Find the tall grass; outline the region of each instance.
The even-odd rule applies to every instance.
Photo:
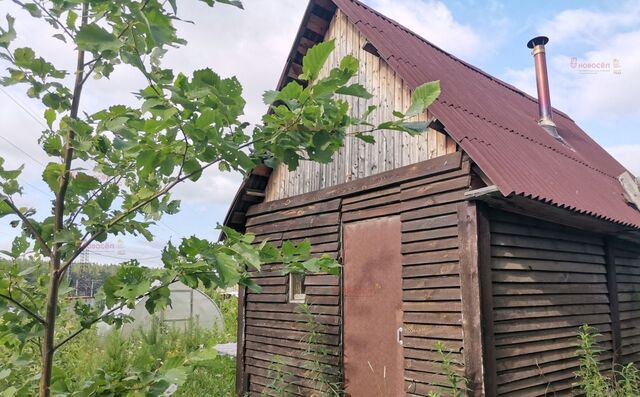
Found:
[[[601,336],[596,329],[587,325],[583,325],[579,330],[578,335],[578,348],[577,352],[580,358],[580,369],[576,372],[577,384],[579,391],[588,397],[635,397],[640,396],[640,373],[637,367],[632,363],[625,365],[620,365],[610,369],[604,368],[603,362],[601,358],[602,349],[598,346],[597,339]]]
[[[166,327],[159,321],[155,321],[145,330],[139,329],[124,337],[120,332],[114,331],[104,336],[98,336],[95,330],[87,331],[60,351],[56,358],[58,367],[69,374],[74,383],[68,386],[72,389],[78,389],[83,381],[89,378],[101,369],[118,374],[125,374],[128,368],[141,368],[147,370],[157,369],[168,360],[187,357],[190,353],[222,343],[235,342],[237,326],[237,299],[233,298],[226,299],[214,293],[213,298],[220,307],[225,320],[225,332],[215,332],[191,325],[181,328]],[[225,397],[235,396],[235,358],[219,355],[210,367],[196,369],[173,396],[184,397],[208,396]]]

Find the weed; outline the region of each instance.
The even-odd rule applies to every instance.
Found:
[[[578,335],[578,354],[580,358],[580,367],[576,374],[578,381],[577,386],[582,393],[589,397],[636,397],[640,395],[640,372],[636,366],[632,363],[603,371],[602,369],[601,350],[597,343],[597,338],[601,336],[596,329],[587,325],[583,325],[579,330]]]

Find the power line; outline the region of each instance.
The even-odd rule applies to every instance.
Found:
[[[124,260],[128,258],[121,256],[111,255],[94,251],[86,249],[85,251],[93,255],[95,255],[110,258]],[[135,258],[133,259],[144,260],[148,260],[159,259],[161,258],[160,254],[155,256],[149,257]]]
[[[0,135],[0,138],[7,142],[8,143],[16,149],[28,157],[35,162],[43,166],[47,166],[46,165],[28,153],[5,137]]]
[[[48,129],[48,127],[43,123],[41,119],[36,116],[28,109],[24,106],[17,100],[11,95],[2,87],[0,87],[0,90],[12,101],[19,107],[24,111],[34,120],[39,124],[46,129]]]
[[[176,230],[172,227],[164,222],[160,220],[159,219],[158,224],[175,233],[178,235],[182,234]]]

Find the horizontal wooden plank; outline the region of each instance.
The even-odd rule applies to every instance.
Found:
[[[293,303],[264,303],[248,302],[247,305],[247,310],[259,311],[276,312],[294,313],[298,310],[299,304]],[[309,309],[311,313],[320,314],[339,315],[339,307],[335,306],[310,306]]]
[[[311,319],[308,315],[300,313],[286,313],[245,310],[245,314],[247,318],[288,321],[293,322],[308,323],[311,321],[315,322],[321,325],[340,325],[340,317],[332,315],[311,315]]]
[[[376,207],[385,206],[389,204],[396,203],[400,201],[400,193],[391,195],[387,195],[380,197],[370,198],[366,200],[362,200],[351,204],[345,204],[342,208],[342,212],[346,213]]]
[[[266,202],[252,206],[247,214],[252,216],[300,206],[321,201],[365,193],[371,190],[378,189],[431,175],[441,174],[461,168],[462,156],[460,152],[456,152],[389,171],[380,173],[367,177],[308,193],[284,199]]]
[[[398,214],[400,211],[400,203],[393,203],[388,205],[371,208],[349,212],[342,214],[342,222],[348,222],[367,219]]]
[[[302,340],[297,341],[289,339],[282,339],[271,336],[262,336],[247,334],[245,341],[254,341],[257,345],[277,347],[283,347],[286,349],[295,349],[305,351],[309,345]],[[322,349],[330,356],[339,356],[340,352],[339,346],[325,345],[321,345]]]
[[[547,294],[607,294],[607,289],[606,285],[598,284],[592,284],[587,288],[582,284],[523,284],[501,283],[495,283],[493,287],[495,296],[506,295],[524,295]]]
[[[411,312],[461,312],[461,301],[449,301],[447,302],[403,302],[403,309],[404,313]]]
[[[423,252],[444,250],[456,248],[458,247],[458,237],[454,238],[447,238],[443,239],[431,240],[409,243],[403,243],[401,248],[402,248],[402,254]]]
[[[408,201],[414,199],[457,190],[465,190],[469,187],[470,177],[469,175],[464,175],[459,177],[438,182],[431,183],[411,188],[403,188],[400,194],[401,201]]]
[[[492,268],[496,270],[516,270],[539,271],[562,272],[585,273],[606,274],[606,267],[602,264],[591,264],[583,263],[577,264],[573,262],[567,262],[548,260],[525,259],[513,258],[493,258],[492,263]]]
[[[406,211],[401,214],[401,219],[403,222],[417,219],[428,218],[441,215],[452,214],[457,213],[457,203],[448,203],[450,204],[435,205],[423,208],[413,209],[415,210]]]
[[[454,300],[459,300],[461,295],[459,288],[439,288],[441,289],[418,290],[413,290],[403,291],[403,300],[407,302],[416,301],[431,301]]]
[[[404,323],[423,324],[448,325],[461,325],[462,321],[462,316],[461,312],[454,312],[450,313],[444,312],[421,313],[411,312],[404,312]]]
[[[403,341],[403,347],[405,348],[421,350],[436,351],[436,344],[440,342],[440,343],[444,343],[445,347],[450,350],[461,352],[463,348],[462,339],[460,338],[457,339],[449,338],[446,341],[441,339],[435,338],[414,337],[405,335]]]
[[[261,224],[279,222],[283,220],[297,218],[322,213],[339,211],[341,204],[341,198],[335,199],[323,202],[311,204],[295,208],[293,208],[253,217],[249,215],[246,224],[247,227]]]
[[[578,292],[574,294],[550,294],[528,295],[516,295],[494,296],[493,303],[494,308],[504,308],[515,307],[534,308],[540,306],[576,305],[609,304],[608,296],[604,293],[596,294],[582,294]]]
[[[450,250],[446,250],[440,251],[419,253],[413,254],[403,254],[403,265],[413,265],[422,264],[437,263],[457,261],[459,258],[459,253],[457,249]]]
[[[247,228],[248,232],[257,234],[279,232],[286,230],[309,229],[325,226],[336,225],[339,223],[340,215],[337,213],[331,213],[307,216],[293,219],[279,221],[255,226]]]
[[[434,325],[430,324],[426,325],[422,324],[417,324],[405,323],[403,327],[403,334],[408,337],[423,337],[436,338],[462,340],[462,327],[455,325]]]
[[[568,316],[542,318],[528,319],[523,319],[504,321],[497,321],[494,326],[495,334],[518,332],[547,329],[552,329],[568,327],[575,327],[576,329],[582,325],[588,324],[593,326],[610,322],[610,316],[607,314],[590,315]]]
[[[402,230],[403,234],[406,232],[416,231],[420,231],[439,228],[457,226],[458,218],[457,214],[450,214],[448,215],[438,216],[430,218],[426,218],[417,220],[410,221],[406,221],[402,223]]]
[[[306,357],[306,349],[299,350],[292,347],[287,348],[285,347],[271,345],[248,340],[245,344],[247,350],[256,351],[272,354],[279,356],[299,358]],[[324,364],[336,366],[340,363],[340,358],[336,356],[323,354],[324,355],[319,355],[315,354],[312,359]]]
[[[245,324],[248,326],[253,326],[268,329],[290,330],[306,332],[310,331],[310,324],[303,322],[294,322],[250,317],[245,320]],[[336,326],[328,325],[324,325],[321,330],[315,330],[319,333],[337,335],[339,334],[339,328]]]
[[[446,287],[460,287],[460,277],[457,275],[450,276],[438,276],[415,278],[404,279],[402,285],[404,290],[429,289],[436,289]]]
[[[539,307],[534,308],[530,307],[521,308],[495,309],[493,317],[496,321],[521,319],[550,317],[561,316],[584,315],[599,314],[609,314],[610,310],[609,305],[587,304],[585,305],[553,306]]]
[[[247,299],[246,297],[247,302],[269,302],[280,303],[287,302],[288,298],[286,294],[273,294],[251,293],[247,293]]]
[[[413,242],[421,241],[425,241],[435,239],[457,237],[458,235],[458,230],[457,226],[448,227],[428,230],[419,230],[402,233],[402,243],[405,244]]]
[[[401,204],[401,212],[411,211],[422,208],[433,206],[458,202],[465,200],[464,191],[460,190],[461,191],[453,191],[445,193],[430,196],[422,197],[416,199],[404,201]]]
[[[315,227],[311,229],[295,230],[291,231],[286,229],[283,230],[282,240],[293,240],[309,238],[313,236],[323,235],[330,234],[336,234],[336,236],[339,231],[339,225],[335,225],[322,227]]]
[[[246,335],[252,335],[272,337],[282,339],[286,339],[294,341],[301,341],[307,336],[306,332],[291,330],[286,330],[270,328],[266,328],[247,325],[246,328]],[[320,334],[318,337],[318,343],[338,346],[341,338],[337,335],[325,334]]]
[[[573,230],[569,231],[567,229],[554,224],[548,224],[537,221],[533,221],[529,218],[511,215],[508,222],[501,221],[494,215],[498,212],[494,212],[492,217],[491,228],[492,232],[506,235],[536,237],[591,245],[603,247],[604,243],[601,237]],[[547,226],[546,227],[534,226],[536,224]]]
[[[604,256],[604,248],[598,245],[594,245],[565,241],[556,239],[536,237],[526,237],[491,232],[491,244],[495,246],[512,247],[526,248],[575,253],[597,255]]]
[[[376,190],[369,193],[360,194],[350,197],[344,198],[342,202],[344,206],[363,201],[367,201],[372,199],[376,199],[385,196],[391,196],[400,193],[400,186],[394,186],[389,188]]]
[[[552,283],[575,283],[598,284],[606,285],[606,276],[602,274],[590,274],[566,272],[527,271],[518,271],[505,270],[501,271],[493,271],[492,276],[493,282],[510,283],[538,283],[543,284]]]
[[[543,260],[550,260],[570,262],[581,262],[595,264],[604,264],[604,258],[598,255],[594,255],[570,253],[532,249],[508,247],[500,247],[492,246],[491,252],[493,257],[521,258]]]
[[[439,263],[435,264],[421,265],[403,266],[402,273],[403,278],[407,278],[431,276],[459,275],[459,266],[460,266],[458,262],[453,262],[451,263]]]
[[[532,328],[526,331],[514,333],[496,334],[495,339],[496,346],[500,346],[517,345],[545,340],[564,338],[570,337],[573,338],[577,338],[577,328],[571,325],[563,328],[552,328],[538,329]],[[610,323],[593,325],[599,331],[597,332],[604,334],[610,333],[611,329]]]
[[[466,175],[470,175],[470,163],[469,159],[465,159],[463,158],[460,169],[450,171],[445,173],[428,176],[421,178],[408,182],[403,183],[399,186],[403,189],[409,189],[418,186],[420,186],[437,182],[444,180],[456,178],[460,176]]]

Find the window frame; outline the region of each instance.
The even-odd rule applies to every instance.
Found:
[[[305,303],[306,299],[306,295],[305,280],[306,274],[302,273],[290,273],[288,281],[288,298],[290,303]],[[296,278],[300,281],[301,285],[300,285],[302,293],[294,293],[294,282],[297,282]]]

